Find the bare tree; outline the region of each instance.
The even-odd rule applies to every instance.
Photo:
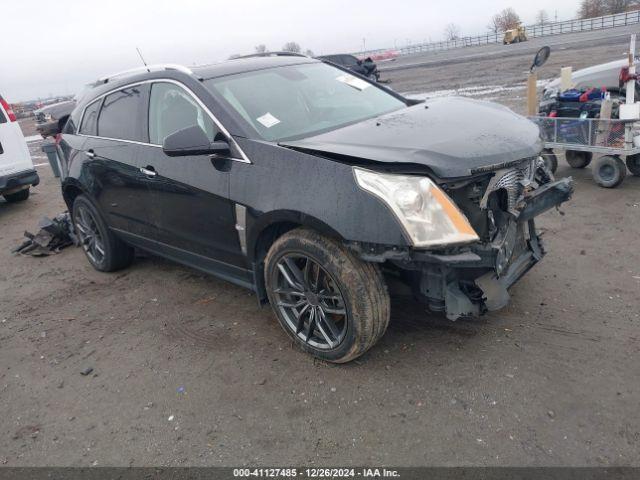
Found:
[[[640,8],[640,2],[637,0],[601,0],[604,8],[605,14],[612,14],[623,13],[632,10]]]
[[[461,32],[460,27],[453,23],[451,23],[446,26],[444,31],[445,39],[448,41],[456,40],[456,39],[460,38]]]
[[[541,9],[536,15],[536,24],[541,25],[541,26],[547,24],[549,21],[549,16],[545,9]]]
[[[314,57],[315,55],[313,51],[309,49],[306,49],[304,53],[305,55],[310,57]]]
[[[265,44],[260,44],[254,47],[255,51],[255,53],[261,54],[262,53],[266,53],[268,50]]]
[[[487,26],[489,30],[493,33],[497,33],[501,31],[502,27],[502,20],[500,14],[495,14],[491,19],[490,23]]]
[[[582,0],[579,9],[579,17],[583,19],[601,16],[605,14],[605,9],[603,0]]]
[[[301,52],[301,48],[299,44],[295,42],[288,42],[283,45],[282,50],[285,51],[295,53],[299,53]]]
[[[521,21],[519,16],[512,7],[510,7],[503,10],[500,14],[502,20],[503,26],[503,30],[508,30],[516,28],[520,25]]]

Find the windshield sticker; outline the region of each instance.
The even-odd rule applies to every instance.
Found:
[[[280,120],[273,116],[271,113],[267,112],[267,113],[255,119],[267,128],[270,128],[277,124],[281,123]]]
[[[352,75],[346,74],[345,75],[341,75],[336,78],[336,80],[346,84],[356,89],[361,91],[371,86],[371,84],[367,82]]]

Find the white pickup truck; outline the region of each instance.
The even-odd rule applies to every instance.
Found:
[[[24,137],[15,115],[10,106],[0,94],[0,193],[8,203],[26,200],[29,196],[29,187],[38,185],[39,177],[35,169]]]

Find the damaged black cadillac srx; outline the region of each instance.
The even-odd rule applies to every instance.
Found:
[[[118,74],[99,80],[81,100],[66,124],[60,146],[63,163],[63,194],[89,262],[100,271],[117,271],[133,262],[133,246],[210,273],[255,291],[261,302],[269,302],[283,328],[302,349],[327,361],[346,362],[366,352],[385,333],[390,317],[389,290],[399,288],[410,291],[433,312],[441,312],[452,320],[501,308],[509,301],[508,288],[544,256],[544,249],[534,224],[535,217],[567,200],[573,191],[571,179],[554,180],[542,159],[538,128],[526,119],[499,105],[459,98],[443,98],[422,102],[412,101],[348,71],[300,55],[240,59],[192,69],[169,65]]]

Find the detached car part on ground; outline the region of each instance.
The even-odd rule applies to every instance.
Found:
[[[261,302],[270,302],[283,328],[301,349],[330,362],[346,362],[363,354],[385,333],[390,317],[389,291],[410,291],[433,312],[441,312],[452,320],[502,308],[509,300],[507,289],[544,256],[544,249],[533,222],[536,216],[566,201],[572,193],[571,179],[554,180],[542,161],[538,127],[500,105],[458,98],[438,99],[422,103],[409,100],[375,83],[350,75],[348,71],[305,57],[256,57],[188,70],[183,67],[150,67],[150,71],[112,77],[83,98],[67,124],[60,143],[63,160],[63,193],[88,259],[97,270],[114,271],[132,263],[134,246],[216,275],[255,291]]]

